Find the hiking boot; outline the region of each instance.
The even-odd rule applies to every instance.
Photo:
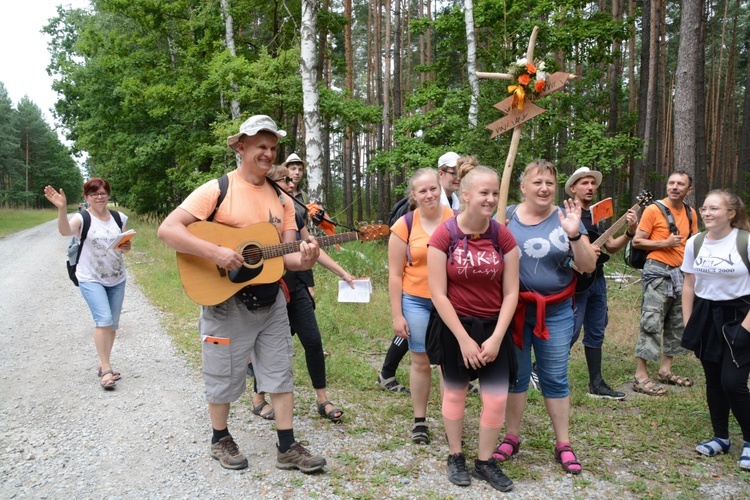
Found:
[[[428,427],[423,423],[415,423],[412,432],[412,442],[415,444],[430,444],[430,438],[428,432]]]
[[[540,386],[539,381],[537,370],[537,365],[535,361],[532,365],[532,369],[530,377],[530,384],[534,390],[540,390]]]
[[[233,470],[246,468],[248,465],[248,461],[245,456],[241,454],[237,445],[231,435],[220,438],[219,442],[211,445],[211,454],[212,458],[217,459],[222,467]]]
[[[478,464],[475,461],[475,466],[471,474],[474,478],[488,482],[491,486],[497,490],[504,492],[510,491],[513,487],[513,483],[502,471],[494,458],[490,458],[486,464]]]
[[[470,486],[471,480],[466,465],[466,461],[465,456],[461,453],[448,456],[447,464],[446,468],[449,481],[454,484],[460,486]]]
[[[596,398],[601,398],[617,400],[624,400],[626,397],[626,393],[618,391],[614,391],[607,383],[602,380],[600,384],[595,387],[589,384],[589,396]]]
[[[323,468],[326,464],[326,459],[321,456],[314,456],[297,441],[287,451],[283,453],[279,451],[277,445],[277,460],[276,467],[284,470],[297,469],[306,473],[314,472]]]

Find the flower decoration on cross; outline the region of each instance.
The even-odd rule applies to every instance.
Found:
[[[526,58],[522,58],[515,61],[508,69],[508,73],[511,77],[511,85],[508,86],[508,93],[513,95],[511,107],[523,110],[526,99],[532,100],[544,91],[547,79],[547,73],[544,72],[546,66],[544,61],[530,62]]]

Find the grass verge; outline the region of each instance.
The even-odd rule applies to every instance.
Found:
[[[57,217],[57,209],[33,210],[15,210],[0,208],[0,237],[6,236],[13,233],[39,225]]]

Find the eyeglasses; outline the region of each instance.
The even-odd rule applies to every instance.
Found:
[[[700,214],[711,213],[709,214],[714,214],[720,211],[721,210],[727,210],[726,208],[713,206],[709,207],[700,207],[699,210]]]
[[[92,193],[88,195],[92,197],[93,198],[105,198],[109,196],[109,193],[103,192],[98,192],[96,193]]]
[[[446,169],[442,171],[445,173],[454,176],[458,175],[456,174],[458,173],[454,170],[451,171],[451,170]]]
[[[272,179],[276,182],[281,183],[292,183],[294,182],[292,178],[290,177],[280,177],[276,179]]]

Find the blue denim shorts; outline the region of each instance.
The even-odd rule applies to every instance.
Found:
[[[402,311],[410,330],[410,336],[408,340],[409,351],[420,353],[426,352],[426,333],[432,306],[431,299],[414,296],[402,292]]]
[[[92,314],[96,328],[110,326],[113,330],[117,330],[119,323],[119,319],[124,299],[126,280],[119,284],[109,287],[103,285],[97,282],[80,282],[79,286],[82,296],[87,303]]]
[[[568,366],[570,343],[573,335],[574,317],[572,306],[572,299],[560,303],[547,305],[545,322],[549,332],[549,339],[543,340],[533,335],[533,329],[536,323],[535,308],[529,307],[524,324],[523,339],[524,350],[514,347],[518,361],[518,377],[515,386],[510,389],[510,393],[522,393],[528,390],[531,368],[531,354],[532,346],[536,357],[537,369],[542,395],[546,398],[557,399],[567,397],[569,393]]]

